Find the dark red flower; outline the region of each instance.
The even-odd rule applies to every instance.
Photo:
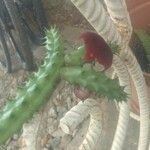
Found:
[[[112,64],[113,57],[113,53],[112,53],[111,49],[101,36],[96,33],[92,32],[88,32],[90,31],[86,32],[85,32],[81,34],[80,38],[83,39],[85,46],[86,53],[84,59],[86,60],[84,61],[90,62],[95,60],[100,64],[104,66],[105,70],[109,68]]]

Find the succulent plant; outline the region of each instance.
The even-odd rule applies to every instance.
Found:
[[[85,62],[83,60],[84,51],[84,47],[81,47],[76,51],[72,53],[64,55],[63,49],[63,45],[60,34],[58,32],[55,28],[51,28],[51,30],[48,30],[46,35],[46,46],[45,46],[47,50],[45,59],[43,65],[40,66],[38,71],[30,76],[29,79],[24,86],[18,88],[17,92],[16,97],[12,98],[0,112],[0,144],[4,143],[5,141],[21,128],[23,124],[32,117],[34,113],[38,111],[41,106],[46,103],[49,98],[52,94],[57,85],[62,78],[68,81],[72,84],[76,85],[77,84],[96,92],[99,96],[100,95],[104,96],[112,100],[114,99],[118,101],[126,100],[127,94],[123,91],[124,87],[119,86],[118,80],[114,80],[110,79],[102,72],[97,72],[91,69],[87,69],[82,67]]]

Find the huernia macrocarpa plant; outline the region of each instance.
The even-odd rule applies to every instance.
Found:
[[[64,79],[74,85],[79,85],[91,91],[95,92],[99,95],[106,97],[110,100],[122,101],[126,100],[127,94],[123,91],[125,87],[121,87],[117,79],[111,79],[106,76],[104,72],[97,72],[92,69],[87,69],[82,66],[86,63],[83,60],[83,55],[86,53],[83,46],[79,48],[75,51],[65,55],[63,46],[62,39],[59,33],[55,28],[51,28],[47,33],[46,40],[46,50],[47,50],[45,59],[43,64],[39,67],[38,71],[29,77],[29,79],[23,87],[18,88],[17,92],[16,97],[12,98],[0,112],[0,144],[4,143],[5,141],[21,128],[24,123],[33,116],[34,113],[37,112],[42,105],[47,102],[47,101],[57,86],[61,79]]]

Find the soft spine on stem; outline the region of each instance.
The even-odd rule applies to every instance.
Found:
[[[41,106],[43,104],[48,100],[48,98],[52,93],[59,80],[59,70],[60,68],[63,64],[63,58],[61,41],[60,36],[57,31],[54,28],[49,31],[47,31],[46,41],[47,55],[43,65],[39,68],[38,72],[34,73],[30,78],[28,82],[26,83],[24,87],[19,88],[16,97],[9,101],[4,108],[0,113],[0,141],[1,145],[4,142],[22,127],[23,123],[33,116],[33,115]]]

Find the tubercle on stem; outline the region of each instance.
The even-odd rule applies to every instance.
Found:
[[[57,84],[60,77],[59,71],[61,67],[64,63],[63,48],[61,44],[61,40],[57,30],[54,28],[50,29],[52,30],[47,30],[46,33],[47,34],[46,38],[47,56],[46,56],[44,64],[41,66],[37,72],[32,74],[27,83],[22,87],[18,88],[17,94],[15,98],[11,98],[13,99],[7,103],[0,113],[0,144],[4,143],[4,142],[16,132],[20,129],[25,122],[32,117],[32,116],[48,99],[47,97],[51,95]]]

